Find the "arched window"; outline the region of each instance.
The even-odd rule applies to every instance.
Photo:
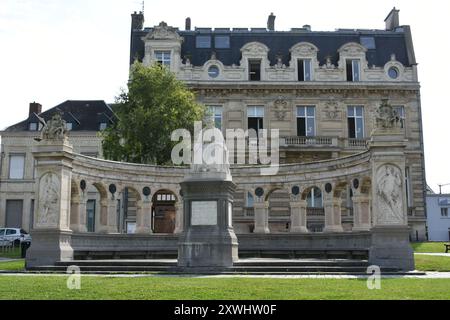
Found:
[[[316,187],[315,187],[311,189],[312,190],[308,193],[307,200],[307,206],[310,208],[322,208],[323,206],[323,204],[322,193],[320,189]]]

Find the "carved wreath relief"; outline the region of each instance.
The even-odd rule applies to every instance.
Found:
[[[50,172],[42,176],[40,180],[39,191],[39,206],[37,216],[36,225],[41,226],[57,226],[57,218],[59,214],[58,204],[60,196],[59,191],[60,184],[58,177],[55,173]]]
[[[402,177],[400,169],[392,165],[384,165],[378,169],[377,175],[376,196],[377,194],[375,206],[376,204],[378,211],[377,220],[378,224],[405,224],[405,217],[403,211],[403,200]]]

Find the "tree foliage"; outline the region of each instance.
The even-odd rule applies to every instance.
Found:
[[[194,94],[166,68],[157,64],[147,68],[140,63],[134,63],[131,69],[130,78],[128,85],[128,92],[122,92],[116,99],[117,104],[115,108],[117,119],[114,124],[103,131],[103,149],[104,155],[107,159],[137,163],[154,164],[162,165],[170,163],[171,150],[177,142],[172,142],[170,138],[173,130],[178,129],[186,129],[193,133],[194,121],[202,120],[205,113],[205,107],[196,102]]]

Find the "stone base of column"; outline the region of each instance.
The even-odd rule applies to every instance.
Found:
[[[86,225],[80,225],[82,224],[78,225],[78,224],[76,225],[71,225],[71,227],[70,227],[73,232],[82,233],[88,232],[87,231]]]
[[[371,225],[369,224],[362,224],[364,225],[354,226],[352,229],[352,231],[358,232],[359,231],[370,231],[371,227]]]
[[[32,243],[26,254],[26,269],[27,269],[39,266],[47,266],[54,265],[56,261],[69,261],[73,260],[73,249],[71,245],[71,237],[72,233],[71,231],[49,230],[32,230],[31,234],[32,238]]]
[[[186,268],[228,267],[232,267],[234,262],[238,260],[238,242],[234,232],[220,232],[213,235],[209,232],[193,232],[183,233],[178,249],[178,266]]]
[[[291,227],[290,230],[291,233],[307,233],[310,231],[306,228],[308,227],[302,226],[297,226],[295,227]]]
[[[152,229],[149,227],[137,227],[136,232],[136,234],[149,234],[153,233]]]
[[[333,226],[325,226],[323,232],[342,232],[344,231],[342,226],[340,225],[335,225]]]
[[[382,268],[397,268],[403,271],[411,271],[415,269],[414,258],[414,253],[409,241],[409,235],[410,231],[409,227],[403,226],[378,226],[371,229],[372,237],[372,243],[369,252],[369,263],[372,265],[376,265]]]
[[[267,227],[255,227],[253,233],[257,233],[264,234],[270,233],[270,229]]]

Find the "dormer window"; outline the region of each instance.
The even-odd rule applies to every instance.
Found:
[[[311,76],[311,72],[312,66],[311,59],[299,59],[298,62],[298,80],[301,81],[311,81],[312,77]]]
[[[155,59],[157,62],[158,63],[165,66],[170,67],[171,61],[171,52],[169,51],[155,51]]]
[[[261,60],[249,60],[249,80],[252,81],[260,81],[261,79]]]
[[[196,39],[196,48],[211,48],[211,36],[197,36]]]
[[[357,82],[360,81],[360,60],[354,59],[350,59],[346,61],[346,65],[347,81],[353,82]]]
[[[29,131],[37,131],[38,129],[38,124],[34,122],[30,122],[32,123],[29,123]]]
[[[69,122],[67,122],[66,125],[66,129],[67,131],[71,131],[73,128],[73,123]]]
[[[99,129],[100,131],[105,130],[107,127],[107,123],[102,122],[101,124],[100,122]]]

